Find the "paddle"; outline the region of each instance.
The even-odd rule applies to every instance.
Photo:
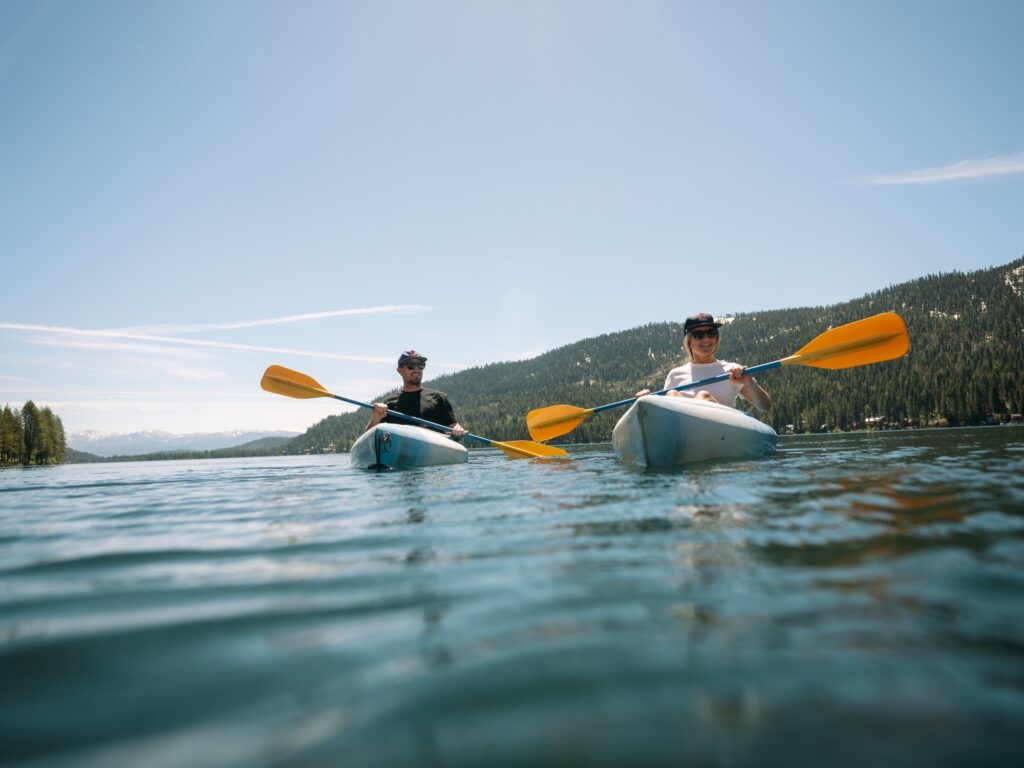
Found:
[[[264,390],[293,398],[306,399],[321,397],[333,398],[368,409],[373,409],[373,405],[328,392],[314,379],[302,373],[281,366],[273,365],[268,367],[261,381],[261,386]],[[559,448],[530,441],[520,441],[500,442],[466,432],[465,436],[498,448],[512,458],[528,457],[533,458],[568,457],[567,451]],[[388,414],[432,429],[452,433],[452,428],[389,409]]]
[[[832,369],[842,369],[894,359],[903,356],[909,348],[909,337],[905,324],[899,315],[888,312],[834,328],[821,334],[794,354],[780,360],[744,369],[744,373],[750,375],[786,365],[801,365]],[[529,433],[534,440],[546,440],[566,434],[574,429],[593,414],[629,405],[636,401],[635,397],[593,408],[585,409],[569,405],[554,405],[530,411],[526,417]],[[652,393],[656,395],[663,395],[670,391],[694,388],[729,379],[731,374],[724,374]]]

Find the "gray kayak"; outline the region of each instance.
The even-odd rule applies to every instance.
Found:
[[[351,466],[355,468],[405,468],[464,463],[468,462],[468,452],[466,448],[443,434],[423,427],[401,424],[381,423],[362,434],[353,445],[350,452]]]
[[[673,467],[704,460],[734,458],[755,458],[769,455],[775,451],[777,434],[770,426],[735,408],[694,398],[648,395],[638,399],[616,424],[612,436],[614,450],[619,460],[650,467]]]

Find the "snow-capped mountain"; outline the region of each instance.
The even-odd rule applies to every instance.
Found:
[[[150,430],[131,433],[107,433],[95,431],[85,431],[68,435],[67,444],[72,449],[102,456],[125,455],[137,455],[165,451],[209,450],[232,447],[267,437],[294,437],[299,433],[283,431],[232,431],[212,433],[175,434],[163,431]]]

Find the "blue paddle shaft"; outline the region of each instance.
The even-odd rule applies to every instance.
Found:
[[[396,417],[426,427],[445,432],[449,434],[453,432],[452,428],[396,411],[388,408],[387,412],[389,416]],[[364,408],[373,410],[374,405],[342,396],[336,394],[332,394],[333,398]],[[466,432],[464,436],[484,443],[489,445],[493,443],[493,440]]]
[[[652,393],[654,395],[664,395],[669,392],[695,388],[727,380],[731,377],[730,373],[724,373],[719,375],[694,382],[683,384],[673,388],[666,389]],[[744,369],[744,375],[752,375],[775,368],[782,367],[781,359],[773,362],[762,364]],[[629,405],[638,398],[633,397],[613,403],[593,408],[593,414]]]

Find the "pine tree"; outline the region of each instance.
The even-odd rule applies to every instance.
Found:
[[[21,412],[24,432],[24,447],[21,462],[26,465],[32,463],[40,447],[41,429],[38,409],[30,399],[24,405]]]
[[[20,411],[12,409],[6,404],[4,408],[0,413],[0,465],[20,462],[24,451],[24,437]]]

